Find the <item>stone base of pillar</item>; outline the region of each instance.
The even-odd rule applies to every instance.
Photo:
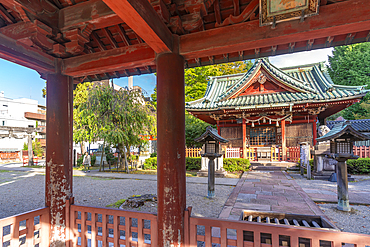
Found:
[[[343,200],[339,199],[338,202],[337,209],[343,211],[347,211],[347,212],[351,211],[351,208],[349,204],[349,200]]]
[[[206,196],[210,199],[216,198],[215,197],[215,191],[208,191],[208,196]]]
[[[215,171],[215,177],[218,178],[222,178],[226,177],[227,173],[226,171],[222,169],[223,170],[219,170]],[[197,177],[208,177],[208,170],[199,170],[197,173]]]

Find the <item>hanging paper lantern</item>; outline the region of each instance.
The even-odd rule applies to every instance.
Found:
[[[263,117],[263,123],[266,123],[266,119],[267,118]]]
[[[279,127],[279,123],[280,122],[276,121],[276,127]]]
[[[271,119],[269,119],[269,124],[271,124]]]
[[[252,122],[251,126],[254,127],[254,122]]]

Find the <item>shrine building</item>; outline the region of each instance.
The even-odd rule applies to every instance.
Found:
[[[279,160],[287,160],[287,150],[292,147],[298,147],[301,142],[307,142],[311,145],[316,145],[317,129],[316,125],[318,121],[323,124],[326,117],[342,110],[351,105],[360,101],[368,91],[362,86],[349,86],[335,85],[327,72],[323,63],[319,63],[279,69],[273,65],[266,59],[258,59],[247,73],[214,77],[210,78],[206,92],[203,98],[187,103],[186,108],[189,113],[208,123],[216,125],[220,135],[231,141],[226,145],[230,147],[241,148],[244,159],[248,152],[253,152],[254,160],[270,160],[273,153],[279,153]]]

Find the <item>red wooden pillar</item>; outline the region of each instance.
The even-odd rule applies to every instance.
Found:
[[[158,141],[157,139],[158,155],[157,190],[158,200],[158,246],[179,246],[184,244],[184,214],[186,206],[185,147],[185,117],[184,60],[182,56],[174,53],[165,53],[157,56],[157,119]]]
[[[317,124],[316,126],[317,117],[315,116],[312,126],[313,126],[313,145],[315,146],[317,142],[316,143],[317,133]]]
[[[66,209],[66,201],[72,197],[72,140],[73,134],[72,130],[73,102],[73,87],[72,78],[58,74],[47,75],[47,95],[46,100],[47,112],[46,147],[46,162],[45,195],[45,203],[50,209],[50,246],[56,246],[60,245],[66,241],[66,223],[68,219]]]
[[[285,128],[286,126],[286,122],[284,118],[281,122],[281,134],[282,150],[282,160],[285,161],[287,160],[286,139],[286,132]]]
[[[219,120],[217,120],[217,130],[219,135],[221,135],[220,127]]]
[[[246,151],[246,121],[247,120],[243,119],[242,126],[242,136],[243,134],[242,138],[243,144],[242,142],[243,152],[243,158],[245,159],[247,158]]]

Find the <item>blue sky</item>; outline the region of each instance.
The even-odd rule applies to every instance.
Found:
[[[38,100],[39,104],[46,105],[45,100],[42,96],[42,89],[45,85],[45,80],[41,79],[38,73],[32,70],[4,60],[0,59],[0,91],[4,91],[6,97],[14,99],[21,98],[29,98]],[[307,52],[303,52],[272,57],[270,57],[270,62],[279,67],[284,67],[307,64],[316,62],[327,61],[327,56],[332,54],[332,48],[323,49]],[[156,84],[156,78],[154,74],[148,75],[134,76],[134,85],[140,86],[146,91],[148,96],[153,93],[154,88]],[[121,78],[119,79],[114,79],[114,83],[120,86],[127,86],[128,82],[128,78]]]

